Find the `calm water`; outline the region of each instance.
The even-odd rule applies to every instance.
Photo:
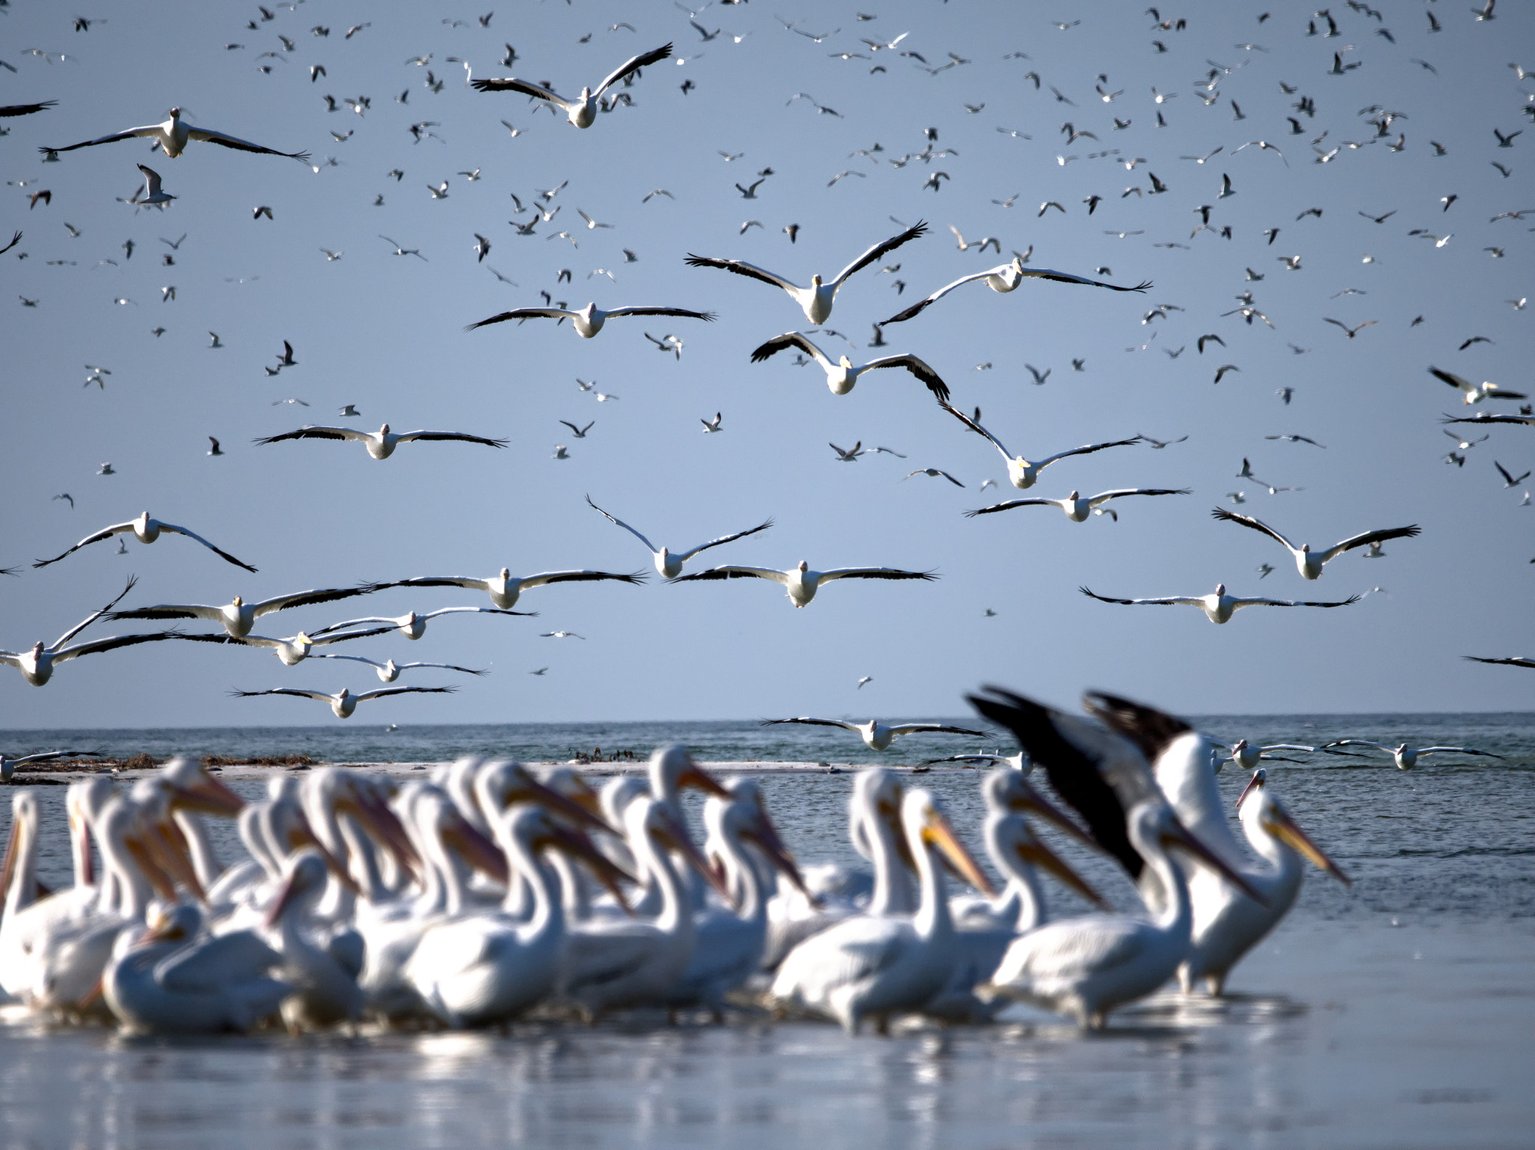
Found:
[[[0,1146],[338,1146],[765,1146],[800,1140],[921,1147],[1043,1145],[1526,1146],[1535,1116],[1527,1081],[1535,1050],[1535,717],[1520,715],[1208,717],[1199,726],[1221,740],[1314,742],[1339,737],[1476,746],[1506,759],[1432,758],[1405,774],[1382,758],[1277,765],[1270,775],[1292,812],[1355,880],[1351,889],[1311,872],[1289,920],[1236,971],[1226,1003],[1186,1003],[1171,994],[1115,1017],[1112,1034],[1084,1037],[1049,1016],[1020,1009],[1001,1027],[847,1038],[831,1026],[743,1019],[718,1027],[632,1018],[589,1029],[531,1025],[492,1035],[385,1034],[183,1042],[125,1040],[106,1030],[49,1030],[12,1014],[0,1027]],[[426,763],[474,752],[546,761],[597,748],[645,753],[662,741],[685,741],[703,762],[757,763],[783,836],[803,862],[851,858],[844,836],[848,771],[780,770],[781,764],[855,764],[880,758],[839,732],[746,723],[384,728],[340,723],[318,728],[2,733],[9,754],[64,745],[116,754],[310,755],[323,762]],[[959,828],[973,828],[980,808],[975,771],[938,766],[920,780],[942,796]],[[45,875],[66,878],[61,787],[43,787]],[[900,742],[882,761],[898,765],[1004,742],[961,739]],[[1071,858],[1118,906],[1130,905],[1130,888],[1109,866],[1076,852]],[[1228,800],[1243,783],[1231,769],[1221,779]],[[1060,912],[1080,909],[1060,894]]]

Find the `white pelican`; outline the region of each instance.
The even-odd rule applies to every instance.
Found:
[[[274,932],[281,963],[275,974],[292,989],[281,1005],[282,1017],[291,1032],[320,1029],[340,1024],[356,1024],[362,1016],[366,999],[357,982],[361,970],[360,955],[343,947],[333,949],[320,945],[312,933],[314,908],[324,894],[330,876],[326,860],[319,850],[309,847],[288,859],[284,881],[266,916],[266,929]]]
[[[58,664],[83,655],[102,652],[132,645],[163,640],[224,641],[222,636],[185,635],[172,631],[125,635],[85,641],[65,646],[62,640],[48,647],[39,639],[31,649],[19,652],[0,651],[0,665],[9,665],[17,668],[29,684],[42,687],[50,680]]]
[[[1032,487],[1046,467],[1068,457],[1096,452],[1107,448],[1133,445],[1143,441],[1144,437],[1138,435],[1132,438],[1087,445],[1053,454],[1043,458],[1031,460],[1020,454],[1014,454],[995,436],[975,420],[944,402],[941,406],[966,426],[989,441],[1001,454],[1006,464],[1009,480],[1014,487],[1023,490]]]
[[[850,275],[876,261],[903,244],[924,234],[927,229],[925,222],[920,221],[901,233],[870,247],[829,280],[823,280],[819,274],[812,275],[809,287],[801,287],[776,274],[744,261],[698,256],[690,253],[685,261],[688,266],[718,268],[774,285],[786,291],[803,312],[810,324],[822,325],[830,316],[834,300],[841,287]]]
[[[148,544],[156,541],[164,531],[185,536],[203,545],[228,562],[255,574],[257,569],[217,547],[201,536],[184,527],[152,518],[146,510],[133,520],[108,526],[86,537],[61,554],[49,559],[35,561],[33,567],[39,568],[55,563],[84,546],[119,535],[131,533],[141,542]]]
[[[601,81],[596,88],[584,87],[576,99],[564,99],[545,86],[516,78],[486,78],[471,80],[471,86],[481,92],[514,91],[546,101],[562,110],[571,125],[583,129],[591,126],[595,121],[599,101],[608,88],[642,68],[670,56],[673,45],[669,42],[660,47],[630,58]]]
[[[680,575],[686,562],[703,551],[766,530],[774,524],[771,518],[763,523],[751,528],[719,537],[687,550],[674,551],[665,546],[658,547],[636,529],[595,504],[587,494],[586,499],[587,503],[614,524],[630,532],[651,551],[656,571],[664,578],[671,579]]]
[[[1075,522],[1083,522],[1091,514],[1107,515],[1117,519],[1117,512],[1111,508],[1103,508],[1103,504],[1114,499],[1131,496],[1157,496],[1190,494],[1190,489],[1136,489],[1114,489],[1083,498],[1075,489],[1067,497],[1060,499],[1032,498],[1016,499],[965,512],[967,517],[1003,511],[1023,506],[1038,505],[1051,505],[1059,507],[1068,518]]]
[[[289,432],[253,439],[254,444],[263,445],[290,440],[306,439],[353,440],[364,443],[369,455],[376,460],[389,458],[400,443],[436,441],[459,441],[499,448],[505,447],[509,441],[458,432],[419,430],[395,434],[386,421],[376,433],[348,428],[317,425],[308,425]]]
[[[143,164],[137,164],[138,169],[145,179],[145,186],[141,195],[135,197],[132,202],[137,204],[162,206],[177,198],[175,195],[163,192],[161,177],[157,172]]]
[[[1260,597],[1242,597],[1229,594],[1224,583],[1218,583],[1212,593],[1200,596],[1177,596],[1154,598],[1117,598],[1100,595],[1083,586],[1078,588],[1083,594],[1102,602],[1126,605],[1190,605],[1200,607],[1213,623],[1223,624],[1230,620],[1238,609],[1251,606],[1284,607],[1306,607],[1327,608],[1351,605],[1359,601],[1361,596],[1356,594],[1339,601],[1297,601]]]
[[[902,799],[901,820],[907,846],[919,874],[920,900],[914,917],[883,917],[860,915],[843,920],[797,945],[780,964],[769,991],[769,999],[777,1006],[791,1006],[836,1019],[849,1034],[856,1033],[865,1019],[873,1019],[879,1033],[887,1033],[891,1015],[918,1011],[945,986],[957,955],[944,878],[932,854],[938,848],[965,879],[989,894],[993,886],[955,835],[930,793],[911,789]]]
[[[613,580],[633,584],[643,583],[645,576],[640,572],[626,574],[582,569],[553,571],[513,578],[508,567],[503,567],[497,575],[483,579],[471,577],[416,577],[368,585],[372,591],[404,586],[452,586],[487,592],[494,607],[506,610],[513,608],[523,591],[535,587],[556,583]]]
[[[1275,751],[1290,750],[1313,753],[1318,749],[1314,746],[1300,744],[1280,743],[1257,745],[1251,744],[1245,737],[1236,741],[1230,748],[1230,761],[1243,770],[1250,771],[1257,769],[1262,759],[1290,762],[1298,761],[1269,753]],[[1217,758],[1215,771],[1220,771],[1221,764]]]
[[[167,619],[200,618],[221,624],[229,635],[235,638],[243,638],[249,635],[258,617],[292,607],[339,600],[368,593],[371,588],[365,585],[353,588],[308,590],[250,602],[237,595],[229,603],[221,605],[179,604],[165,604],[113,612],[108,617],[114,619]]]
[[[426,668],[448,670],[478,676],[489,673],[487,669],[478,669],[440,662],[424,661],[411,661],[400,663],[391,658],[381,661],[361,656],[332,653],[318,653],[311,657],[319,659],[333,659],[362,662],[373,668],[379,680],[385,683],[395,682],[404,671]]]
[[[1502,755],[1467,747],[1455,746],[1436,746],[1420,747],[1405,742],[1392,746],[1364,739],[1346,738],[1324,743],[1320,749],[1326,751],[1348,746],[1365,746],[1390,754],[1397,768],[1401,770],[1409,770],[1416,766],[1419,760],[1427,755],[1449,753],[1504,759]]]
[[[1462,656],[1468,660],[1497,665],[1508,665],[1526,668],[1535,668],[1535,659],[1524,657],[1496,657]]]
[[[535,617],[537,613],[498,608],[455,606],[424,612],[411,611],[396,617],[370,617],[345,621],[317,629],[310,633],[316,637],[332,635],[344,629],[361,626],[366,627],[377,624],[387,624],[410,640],[417,640],[423,636],[428,623],[431,619],[450,614],[478,613],[505,616]]]
[[[202,915],[194,904],[183,903],[161,912],[140,939],[133,927],[123,933],[117,951],[102,978],[102,992],[112,1013],[131,1031],[161,1034],[198,1034],[248,1031],[275,1014],[291,987],[273,975],[283,958],[252,931],[242,930],[215,936],[201,935]]]
[[[512,309],[472,323],[465,330],[471,330],[514,319],[521,320],[532,318],[570,319],[578,336],[584,339],[591,339],[600,332],[608,319],[626,316],[667,316],[698,319],[711,323],[715,318],[714,313],[666,306],[646,305],[628,305],[607,309],[600,308],[594,303],[590,303],[576,310],[554,307],[526,307]]]
[[[847,568],[819,571],[808,569],[808,562],[803,561],[787,571],[743,566],[721,566],[692,574],[679,576],[671,582],[712,580],[753,577],[777,582],[785,586],[788,598],[796,608],[802,608],[812,600],[821,584],[832,580],[846,578],[932,581],[939,577],[933,572],[921,572],[890,568]]]
[[[1462,392],[1464,405],[1473,405],[1490,398],[1497,399],[1522,400],[1528,398],[1525,394],[1507,390],[1490,381],[1474,384],[1466,378],[1430,365],[1429,371],[1437,378]]]
[[[946,733],[985,737],[986,732],[954,725],[931,722],[886,723],[876,718],[860,723],[843,720],[803,717],[761,720],[763,725],[792,724],[817,725],[835,727],[857,733],[870,750],[881,751],[888,749],[896,737],[916,733]]]
[[[136,137],[152,138],[168,158],[177,158],[191,140],[205,141],[233,149],[256,153],[269,154],[306,161],[309,157],[307,152],[285,153],[217,131],[193,126],[182,119],[180,106],[169,109],[169,118],[162,123],[131,128],[109,135],[62,147],[42,146],[39,150],[45,154],[55,154]]]
[[[16,756],[9,756],[0,751],[0,783],[7,783],[11,781],[17,769],[31,763],[40,763],[83,758],[99,758],[103,753],[91,751],[53,750]]]
[[[251,634],[232,640],[240,645],[272,648],[284,666],[293,666],[310,655],[312,647],[354,639],[385,634],[396,629],[397,624],[391,621],[390,625],[358,631],[351,631],[316,637],[301,631],[290,637],[275,638]]]
[[[789,347],[796,347],[811,356],[825,372],[828,389],[835,395],[845,395],[851,391],[862,374],[872,370],[895,367],[904,368],[926,385],[940,403],[946,403],[950,393],[948,387],[934,369],[916,355],[898,354],[879,357],[856,366],[846,354],[840,354],[835,363],[803,333],[791,331],[764,342],[751,353],[751,362],[761,362]]]
[[[902,322],[910,319],[952,291],[970,282],[982,280],[995,292],[1004,293],[1013,291],[1026,279],[1031,278],[1098,287],[1123,292],[1144,292],[1152,286],[1151,281],[1145,281],[1133,286],[1123,286],[1050,269],[1025,267],[1022,257],[1015,256],[1011,261],[993,268],[961,277],[883,321],[878,326]]]
[[[263,695],[285,695],[312,699],[328,703],[336,716],[344,719],[350,717],[359,703],[371,699],[407,693],[453,693],[457,688],[450,686],[440,687],[393,687],[355,693],[346,688],[334,693],[294,688],[277,688],[255,691],[234,690],[230,693],[236,697],[251,697]]]
[[[1308,544],[1297,546],[1276,530],[1253,517],[1218,508],[1211,510],[1214,518],[1239,524],[1269,536],[1290,551],[1303,578],[1313,580],[1319,578],[1324,565],[1332,559],[1349,550],[1398,538],[1410,538],[1419,535],[1421,529],[1416,525],[1365,532],[1346,539],[1322,551],[1313,552]]]

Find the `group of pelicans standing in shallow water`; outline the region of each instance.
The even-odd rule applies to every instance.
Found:
[[[128,785],[94,774],[67,789],[74,885],[50,893],[38,880],[40,805],[33,787],[16,791],[0,924],[0,991],[47,1019],[110,1021],[134,1032],[181,1033],[372,1026],[485,1027],[525,1017],[597,1019],[618,1011],[760,1012],[829,1018],[854,1033],[867,1023],[881,1032],[909,1016],[944,1022],[986,1023],[1015,1001],[1061,1013],[1088,1029],[1177,977],[1184,991],[1221,994],[1230,970],[1294,903],[1305,858],[1345,883],[1350,880],[1297,826],[1257,769],[1234,811],[1252,851],[1242,851],[1217,791],[1215,743],[1176,718],[1113,696],[1087,695],[1082,718],[993,688],[969,699],[982,715],[1011,732],[1069,813],[1033,785],[1030,770],[1002,767],[983,775],[984,821],[977,829],[1001,887],[960,840],[936,796],[886,768],[858,772],[849,801],[849,834],[867,869],[800,865],[777,831],[758,781],[744,775],[719,782],[677,744],[656,750],[644,774],[620,774],[596,789],[570,765],[535,773],[517,762],[464,759],[408,781],[364,769],[328,767],[273,777],[264,800],[247,802],[196,762],[181,758]],[[1143,906],[1119,913],[1032,829],[1036,818],[1115,858],[1135,881]],[[1046,871],[1100,911],[1052,918],[1040,878]],[[204,819],[235,818],[247,858],[222,865]],[[685,789],[703,792],[701,841],[695,837],[681,800]],[[951,895],[953,878],[976,892]]]

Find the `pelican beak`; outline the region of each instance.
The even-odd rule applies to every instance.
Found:
[[[196,780],[190,784],[173,788],[173,805],[186,809],[223,817],[231,817],[238,814],[245,806],[245,800],[238,794],[204,768],[198,772]]]
[[[921,832],[924,841],[937,847],[943,856],[965,880],[989,897],[993,897],[996,893],[994,885],[982,870],[972,855],[956,836],[947,818],[935,807],[930,807]]]
[[[147,840],[135,834],[125,839],[125,844],[129,852],[140,867],[158,897],[173,903],[177,897],[174,880],[164,868]]]
[[[708,795],[728,799],[732,796],[719,782],[695,763],[690,763],[678,776],[679,789],[694,788]]]
[[[665,846],[681,854],[687,861],[727,903],[731,901],[729,891],[721,874],[711,866],[680,824],[669,813],[665,818],[658,836]]]
[[[344,797],[337,802],[337,810],[353,813],[362,824],[365,830],[387,849],[413,881],[419,880],[421,859],[399,818],[380,795],[369,791],[357,797]]]
[[[171,880],[185,888],[200,903],[207,905],[207,896],[192,864],[190,848],[184,833],[173,820],[167,818],[156,822],[147,838],[147,843],[151,852],[157,854],[157,860]]]
[[[1174,815],[1170,827],[1164,834],[1162,840],[1164,846],[1179,846],[1219,873],[1251,899],[1263,906],[1269,905],[1268,900],[1246,880],[1192,834]]]
[[[576,794],[572,796],[550,787],[525,771],[520,773],[516,783],[508,789],[504,797],[505,807],[517,802],[535,803],[551,813],[561,816],[577,827],[588,827],[622,837],[600,814],[600,796],[582,779]]]
[[[0,899],[5,898],[9,891],[14,873],[23,847],[20,841],[25,833],[22,821],[18,819],[13,821],[3,860],[0,864]]]
[[[91,847],[91,839],[89,823],[77,818],[74,812],[69,812],[69,826],[71,835],[78,845],[78,853],[76,859],[77,873],[81,876],[82,885],[92,886],[96,884],[94,857]],[[0,885],[0,892],[4,892],[9,886],[8,879]]]
[[[1337,865],[1295,822],[1287,812],[1276,806],[1271,806],[1264,814],[1264,825],[1276,838],[1290,846],[1314,865],[1346,885],[1352,885],[1352,881]]]
[[[594,876],[625,910],[629,910],[623,884],[635,884],[637,880],[598,849],[584,830],[557,823],[551,830],[548,842],[586,863]]]
[[[1029,840],[1017,844],[1017,853],[1024,862],[1051,874],[1070,889],[1101,909],[1109,909],[1110,905],[1098,892],[1043,842],[1031,836]]]
[[[1096,851],[1101,849],[1093,838],[1084,831],[1072,818],[1051,802],[1036,788],[1030,784],[1026,784],[1027,789],[1022,797],[1017,800],[1016,805],[1026,812],[1038,815],[1084,845]]]
[[[442,832],[443,843],[455,850],[474,867],[494,880],[504,885],[510,881],[510,872],[505,856],[494,842],[460,816],[450,820]]]
[[[782,841],[773,822],[765,810],[758,810],[758,816],[746,833],[757,844],[772,863],[806,899],[815,902],[815,896],[808,890],[795,860]]]

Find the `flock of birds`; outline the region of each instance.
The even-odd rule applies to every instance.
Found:
[[[987,1025],[1016,1002],[1058,1013],[1089,1029],[1176,979],[1185,994],[1222,994],[1234,966],[1294,905],[1306,860],[1345,884],[1351,880],[1288,814],[1260,765],[1237,799],[1235,814],[1251,852],[1240,847],[1216,784],[1226,750],[1174,716],[1112,695],[1088,694],[1082,718],[994,687],[969,698],[976,711],[1017,738],[1019,758],[980,776],[985,817],[962,836],[935,795],[885,767],[858,772],[848,802],[850,844],[868,865],[801,864],[778,832],[759,783],[747,775],[720,781],[678,744],[658,748],[643,773],[616,774],[597,790],[577,768],[466,758],[411,779],[341,766],[273,776],[262,800],[246,801],[202,765],[181,757],[131,783],[91,774],[67,787],[73,884],[50,891],[39,882],[40,808],[36,790],[18,789],[1,878],[0,991],[40,1017],[160,1034],[505,1026],[524,1018],[595,1021],[617,1012],[825,1018],[853,1033],[916,1020]],[[1114,859],[1134,884],[1133,909],[1117,910],[1046,840],[1056,834]],[[1094,911],[1052,914],[1043,880],[1048,874]],[[211,833],[208,819],[235,819],[242,857],[226,863],[228,834]],[[703,793],[700,840],[682,800],[689,789]],[[872,747],[915,727],[860,729]],[[1233,747],[1232,761],[1256,762],[1262,751]],[[1033,784],[1041,773],[1065,810]],[[978,836],[989,868],[964,844]]]

